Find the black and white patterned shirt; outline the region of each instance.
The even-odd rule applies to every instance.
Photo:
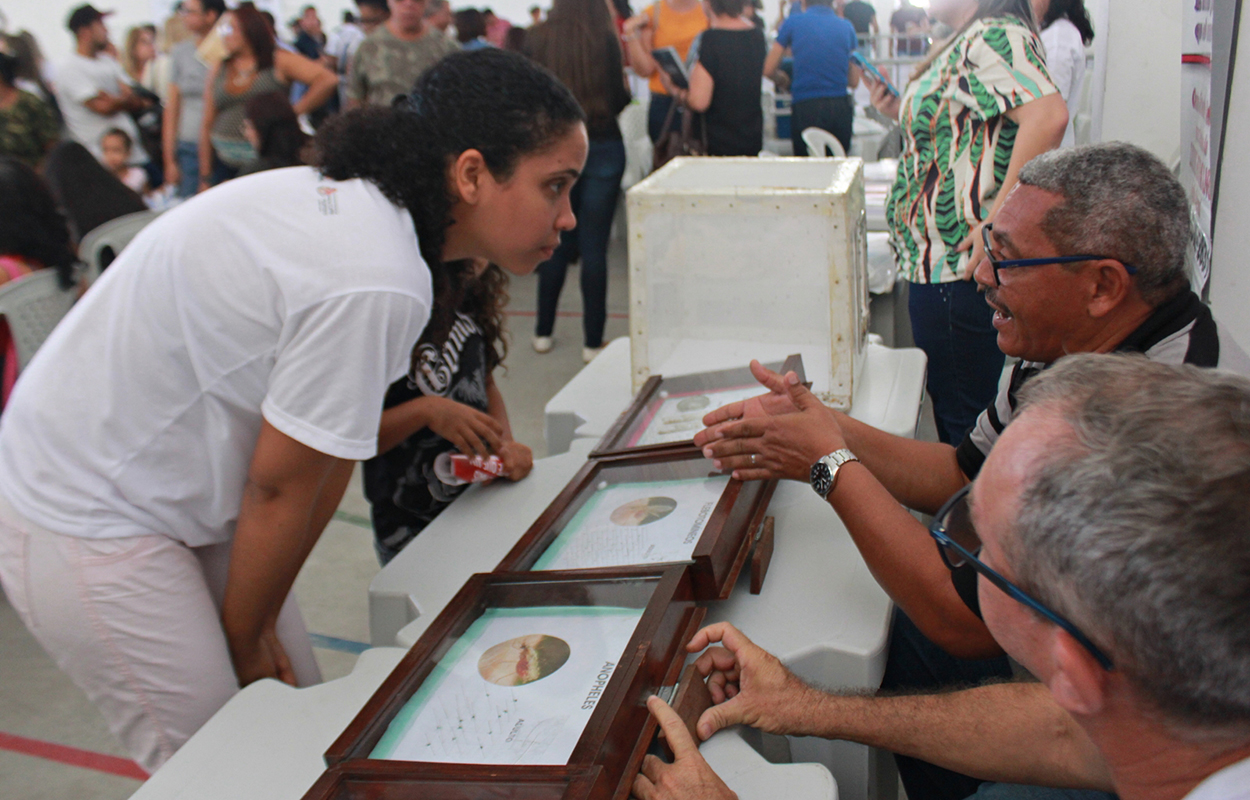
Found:
[[[1117,346],[1116,353],[1144,353],[1150,360],[1168,364],[1190,364],[1201,367],[1220,368],[1250,377],[1250,357],[1230,338],[1222,333],[1210,310],[1193,291],[1187,290],[1158,306],[1147,320]],[[960,468],[969,479],[975,478],[1002,432],[1016,415],[1018,394],[1022,386],[1049,366],[1045,363],[1022,361],[1014,366],[1008,385],[1001,389],[993,404],[979,416],[976,423],[955,450]],[[952,580],[963,601],[979,616],[976,571],[966,566],[952,572]]]

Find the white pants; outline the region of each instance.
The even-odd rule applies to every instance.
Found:
[[[143,767],[153,773],[239,689],[220,620],[220,607],[226,582],[230,543],[193,549],[163,534],[111,539],[85,539],[55,533],[26,520],[0,498],[0,583],[23,622],[53,659],[90,698],[133,757]],[[277,621],[277,632],[302,687],[322,680],[294,595],[288,597]]]

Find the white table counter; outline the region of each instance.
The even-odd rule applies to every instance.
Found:
[[[878,687],[884,668],[891,605],[884,591],[875,582],[837,515],[805,485],[784,481],[776,490],[769,510],[776,520],[776,549],[762,595],[751,596],[745,571],[730,601],[709,604],[709,621],[727,619],[809,681],[820,685],[864,689]],[[628,403],[628,339],[614,342],[547,405],[550,436],[553,405],[581,410],[555,413],[556,420],[582,419],[567,452],[536,461],[533,473],[520,483],[474,487],[444,512],[376,576],[370,588],[371,635],[374,645],[412,645],[472,573],[492,570],[580,468],[589,451]],[[914,433],[923,388],[925,356],[917,350],[894,350],[873,345],[855,401],[852,416],[907,437]],[[790,739],[789,748],[796,761],[818,761],[831,769],[845,798],[876,798],[879,778],[886,797],[893,784],[889,757],[862,746],[815,739]]]

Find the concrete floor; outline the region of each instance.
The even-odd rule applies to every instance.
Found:
[[[0,800],[113,800],[130,797],[141,781],[112,773],[127,772],[128,758],[94,707],[47,656],[0,593]],[[367,587],[379,568],[372,546],[369,511],[357,474],[333,520],[300,573],[295,588],[326,680],[349,674],[368,635]],[[533,448],[536,459],[547,455],[543,435],[543,408],[550,397],[583,367],[578,269],[571,269],[562,293],[553,351],[539,356],[531,347],[537,289],[536,275],[511,279],[508,325],[513,338],[504,368],[495,376],[507,403],[515,438]],[[626,315],[628,295],[624,241],[616,239],[610,252],[607,339],[627,335]]]

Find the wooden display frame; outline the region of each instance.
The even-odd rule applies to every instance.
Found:
[[[669,480],[721,475],[698,450],[691,448],[679,452],[669,451],[626,457],[589,460],[518,541],[495,569],[500,572],[524,572],[532,568],[602,481],[621,483],[636,481]],[[731,478],[719,501],[710,515],[693,553],[689,564],[696,600],[705,601],[728,599],[746,562],[776,486],[776,480],[743,482]],[[576,570],[580,574],[596,574],[603,569]],[[660,564],[636,565],[643,569],[655,569]]]
[[[619,456],[688,451],[694,449],[693,440],[632,446],[628,443],[647,423],[666,393],[671,395],[689,392],[708,392],[758,384],[747,366],[730,369],[671,377],[651,376],[629,405],[590,453],[588,458],[595,459]],[[801,354],[792,354],[779,364],[772,362],[765,366],[779,367],[778,372],[783,375],[790,371],[796,372],[801,382],[806,380]],[[759,395],[766,391],[759,386]]]
[[[445,774],[455,766],[466,775],[489,775],[506,779],[535,772],[533,767],[472,765],[369,759],[390,724],[452,646],[488,608],[616,605],[643,609],[643,613],[566,766],[572,768],[602,767],[603,776],[586,795],[587,800],[624,800],[658,727],[645,706],[646,697],[676,684],[686,657],[685,646],[699,628],[707,610],[697,607],[689,574],[684,566],[661,569],[598,571],[592,576],[582,572],[491,573],[472,576],[325,753],[326,764],[359,774],[382,771],[419,778]]]
[[[605,781],[600,768],[530,767],[513,768],[510,774],[503,775],[477,767],[470,769],[462,765],[431,765],[417,778],[408,766],[390,762],[373,765],[362,765],[355,769],[338,766],[328,769],[308,791],[301,800],[480,800],[485,797],[504,798],[511,800],[588,800]]]

